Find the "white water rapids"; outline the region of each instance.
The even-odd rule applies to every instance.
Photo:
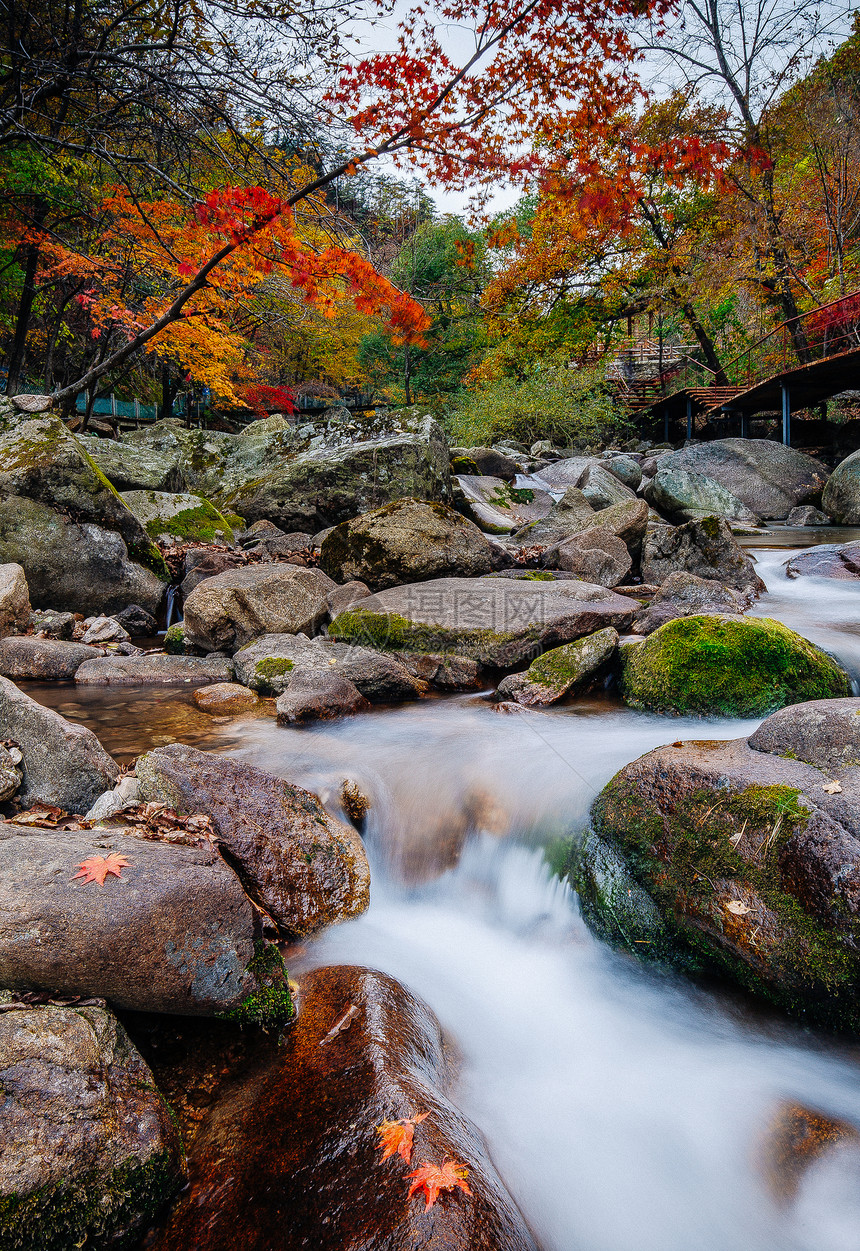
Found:
[[[860,1153],[837,1148],[811,1167],[792,1203],[778,1202],[765,1182],[760,1151],[769,1125],[785,1098],[860,1124],[860,1048],[841,1047],[723,994],[659,975],[596,942],[579,919],[575,899],[546,869],[539,844],[583,824],[594,795],[619,767],[655,746],[681,738],[728,738],[749,734],[755,722],[681,720],[639,715],[608,699],[590,699],[552,712],[505,716],[465,695],[298,731],[259,721],[241,723],[229,731],[231,751],[264,768],[323,793],[348,774],[372,796],[367,837],[373,872],[372,904],[362,919],[332,929],[305,951],[304,966],[355,962],[381,969],[400,979],[432,1007],[461,1054],[456,1100],[481,1128],[498,1168],[546,1251],[860,1251]],[[758,551],[759,568],[769,587],[754,612],[777,617],[834,653],[860,676],[860,584],[786,578],[781,567],[790,551]],[[434,878],[423,872],[448,828],[462,829],[467,808],[476,827],[457,865]]]

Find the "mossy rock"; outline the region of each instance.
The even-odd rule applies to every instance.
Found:
[[[169,627],[166,632],[164,640],[164,647],[166,652],[171,655],[186,655],[186,647],[184,627],[180,622]]]
[[[850,693],[850,681],[844,670],[825,652],[775,620],[725,615],[702,615],[672,620],[649,636],[645,642],[622,648],[622,692],[631,707],[662,713],[760,717],[786,705],[818,699],[845,697]]]
[[[155,540],[163,532],[179,539],[207,543],[221,539],[229,544],[234,542],[233,523],[240,529],[245,521],[233,513],[228,517],[201,496],[185,493],[176,494],[156,491],[130,491],[123,494],[123,500],[140,520],[149,536]]]

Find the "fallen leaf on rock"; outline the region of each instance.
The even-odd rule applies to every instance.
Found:
[[[842,793],[842,787],[838,780],[834,780],[822,785],[822,789],[825,793],[832,794]]]
[[[753,911],[750,907],[741,901],[730,901],[725,906],[727,911],[737,916],[745,915]]]
[[[409,1189],[407,1199],[418,1191],[423,1191],[426,1197],[425,1211],[435,1204],[440,1192],[453,1190],[458,1187],[470,1196],[472,1193],[465,1181],[468,1171],[465,1166],[456,1161],[448,1160],[440,1166],[429,1164],[422,1165],[406,1176],[415,1179]]]
[[[70,830],[83,830],[91,828],[93,823],[87,821],[81,817],[70,813],[57,806],[46,804],[37,800],[29,809],[10,818],[7,823],[25,826],[33,826],[45,828],[60,828]]]
[[[139,837],[176,844],[197,846],[206,842],[215,843],[217,839],[210,817],[204,814],[181,815],[164,803],[151,803],[129,805],[116,815],[137,830]]]
[[[72,879],[83,878],[83,885],[96,881],[100,887],[104,886],[106,876],[110,874],[120,877],[122,868],[130,865],[125,857],[111,852],[107,857],[99,856],[94,856],[87,859],[79,865],[79,871]]]
[[[414,1127],[426,1118],[428,1113],[424,1112],[412,1118],[406,1118],[395,1121],[386,1120],[380,1125],[376,1127],[376,1132],[381,1136],[381,1141],[378,1145],[378,1149],[382,1150],[382,1161],[396,1154],[401,1156],[406,1163],[410,1163],[413,1145]]]

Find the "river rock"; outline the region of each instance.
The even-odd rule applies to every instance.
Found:
[[[81,639],[82,643],[94,645],[110,642],[127,641],[130,636],[123,626],[113,617],[99,616],[84,622],[86,629]]]
[[[233,524],[243,521],[234,517],[228,520],[209,501],[198,495],[189,493],[173,493],[151,490],[123,491],[122,498],[128,507],[140,521],[149,536],[154,539],[164,532],[185,541],[208,542],[219,541],[234,542]]]
[[[0,675],[17,680],[72,680],[83,662],[104,656],[103,649],[85,644],[32,636],[0,638]]]
[[[479,447],[450,449],[454,460],[453,465],[455,473],[467,473],[471,471],[457,468],[457,460],[473,463],[479,475],[502,480],[506,482],[512,482],[518,474],[523,473],[523,466],[520,460],[513,458],[497,448]]]
[[[588,469],[597,462],[591,457],[577,456],[560,460],[542,469],[539,476],[541,482],[547,484],[553,491],[563,491],[570,487],[579,487]]]
[[[674,619],[703,614],[722,614],[741,615],[749,605],[748,597],[712,579],[704,579],[689,573],[677,571],[670,575],[658,590],[650,604],[637,613],[632,629],[637,634],[649,634],[661,626]]]
[[[749,739],[750,748],[802,761],[833,774],[845,768],[860,765],[860,700],[853,698],[831,699],[791,705],[770,715]]]
[[[313,536],[306,532],[297,531],[287,534],[280,533],[273,535],[266,535],[257,539],[253,544],[243,543],[245,550],[252,551],[272,560],[291,559],[295,557],[305,557],[313,550],[314,544]]]
[[[593,507],[578,488],[572,486],[566,488],[560,500],[555,503],[547,517],[530,524],[515,532],[513,538],[518,544],[549,546],[557,544],[566,538],[579,533],[593,525],[596,514]]]
[[[29,626],[39,636],[68,641],[72,639],[77,622],[75,615],[71,613],[54,610],[35,610],[30,612]]]
[[[481,666],[475,661],[467,657],[437,653],[433,654],[411,653],[405,651],[397,653],[397,658],[414,677],[442,690],[457,691],[473,689],[481,685]]]
[[[531,521],[541,519],[549,514],[554,503],[549,493],[531,488],[517,488],[498,477],[463,475],[456,477],[460,505],[468,516],[483,530],[489,533],[506,534],[519,529]]]
[[[24,755],[19,767],[23,774],[23,784],[19,797],[22,804],[28,806],[38,801],[62,807],[73,812],[86,812],[98,796],[113,785],[119,773],[118,767],[89,729],[67,721],[58,713],[37,703],[4,677],[0,677],[0,739],[14,742]]]
[[[369,903],[369,869],[361,838],[352,826],[333,819],[313,794],[251,766],[177,743],[151,751],[139,759],[136,768],[142,802],[165,802],[182,814],[208,813],[231,862],[237,865],[247,894],[269,915],[282,934],[298,938],[362,913]]]
[[[182,1169],[181,1145],[168,1108],[154,1085],[151,1072],[117,1020],[104,1006],[22,1006],[0,1013],[0,1066],[4,1095],[0,1119],[0,1244],[23,1251],[64,1251],[72,1247],[107,1247],[128,1243],[178,1185]]]
[[[545,706],[555,703],[566,695],[590,682],[608,665],[615,653],[618,643],[618,634],[613,628],[607,628],[579,640],[545,652],[533,662],[525,672],[507,675],[497,688],[497,698],[513,700],[524,706]]]
[[[860,451],[855,451],[838,464],[827,482],[821,501],[823,511],[838,525],[854,525],[860,523]]]
[[[792,579],[802,576],[824,577],[842,580],[856,580],[860,575],[860,540],[844,544],[822,544],[804,549],[785,562],[786,575]]]
[[[94,522],[74,520],[68,515],[30,498],[0,496],[0,560],[20,563],[26,572],[31,602],[35,608],[53,608],[90,615],[95,610],[109,614],[137,602],[151,612],[157,611],[163,597],[168,573],[157,549],[152,547],[144,535],[140,543],[130,549],[122,534]],[[130,550],[147,562],[148,568],[130,557]]]
[[[371,592],[365,583],[357,580],[352,580],[341,586],[337,586],[328,593],[327,602],[329,617],[333,618],[350,606],[360,600],[367,597]]]
[[[631,455],[616,455],[606,459],[602,466],[616,477],[633,492],[637,491],[642,481],[642,469],[639,461]]]
[[[787,525],[791,527],[806,527],[831,525],[831,520],[826,513],[810,505],[804,505],[792,509],[787,518]]]
[[[578,581],[521,581],[487,577],[479,579],[447,578],[381,591],[336,618],[329,627],[329,636],[345,642],[366,644],[383,650],[429,652],[441,651],[464,655],[485,665],[512,668],[535,652],[591,633],[608,626],[623,630],[631,623],[634,609],[630,601],[605,588]]]
[[[195,704],[204,711],[214,716],[235,714],[247,711],[259,704],[259,698],[256,693],[237,683],[229,682],[218,682],[212,685],[197,689],[193,696]]]
[[[256,1064],[223,1088],[189,1149],[189,1182],[152,1244],[152,1251],[226,1251],[235,1245],[238,1230],[244,1251],[265,1251],[289,1245],[313,1247],[314,1251],[414,1251],[419,1247],[464,1251],[537,1251],[534,1240],[491,1163],[477,1131],[448,1098],[449,1067],[439,1025],[427,1007],[391,978],[377,971],[348,967],[318,969],[301,979],[301,1013],[280,1046],[261,1054]],[[427,1209],[423,1195],[408,1196],[410,1168],[458,1160],[467,1171],[468,1194],[456,1188]],[[383,1121],[414,1117],[426,1111],[427,1117],[415,1126],[411,1167],[398,1156],[381,1161],[377,1128]]]
[[[743,739],[726,742],[681,742],[655,750],[622,769],[601,793],[592,812],[596,833],[620,853],[639,886],[650,894],[688,967],[713,968],[794,1013],[856,1029],[860,1023],[860,871],[860,766],[839,764],[838,776],[788,755],[755,749]],[[785,749],[789,741],[810,742],[808,725],[792,734],[789,721],[771,731],[766,720],[758,743]],[[859,702],[835,700],[833,710],[837,724],[822,735],[834,748],[845,717],[854,715]],[[819,701],[813,719],[828,715],[826,701]],[[785,711],[774,716],[784,723]]]
[[[622,649],[622,689],[626,702],[632,706],[664,713],[759,717],[786,704],[848,695],[851,679],[829,655],[777,621],[722,614],[678,618],[660,627],[645,640]]]
[[[851,1161],[852,1169],[856,1169],[860,1143],[860,1131],[851,1123],[792,1101],[783,1101],[767,1127],[762,1156],[763,1171],[773,1196],[781,1203],[791,1203],[796,1199],[805,1177],[816,1165],[819,1160],[835,1152],[842,1154],[849,1148],[854,1157]]]
[[[225,650],[232,653],[259,636],[274,633],[313,633],[322,623],[327,613],[328,580],[320,577],[318,571],[287,564],[250,566],[226,571],[202,582],[192,591],[185,603],[185,640],[187,646],[205,651]]]
[[[174,685],[196,683],[223,683],[232,681],[234,671],[232,662],[226,657],[199,657],[157,654],[146,654],[130,657],[111,655],[88,661],[79,667],[75,674],[75,682],[80,685]]]
[[[737,497],[753,514],[766,520],[782,520],[797,505],[817,502],[828,480],[828,469],[818,461],[792,448],[770,440],[731,438],[696,444],[660,457],[658,472],[681,470],[710,478]],[[825,502],[824,510],[833,515]]]
[[[125,629],[130,637],[152,637],[157,633],[158,625],[156,618],[139,605],[133,604],[113,615],[114,619]]]
[[[303,671],[291,676],[287,690],[277,699],[276,706],[278,721],[283,724],[322,719],[332,719],[355,714],[370,709],[371,705],[354,684],[337,672],[331,671]]]
[[[682,522],[710,516],[720,516],[745,525],[759,525],[759,519],[737,496],[713,479],[702,473],[695,473],[663,463],[645,489],[645,498],[650,505],[674,522]]]
[[[444,505],[409,499],[402,499],[339,525],[323,542],[320,553],[320,567],[338,581],[359,580],[376,590],[444,575],[468,577],[490,572],[493,567],[489,543],[476,525]]]
[[[612,532],[599,526],[594,526],[580,534],[567,539],[555,549],[555,560],[559,569],[573,573],[587,582],[607,587],[613,587],[624,581],[632,567],[632,560],[626,544]]]
[[[766,587],[755,571],[753,562],[736,541],[724,518],[711,517],[687,522],[680,526],[655,525],[647,530],[642,550],[641,569],[643,582],[651,584],[662,584],[675,570],[690,573],[705,579],[712,579],[750,595],[757,595]]]
[[[0,637],[24,632],[28,628],[31,609],[29,598],[29,592],[24,571],[21,565],[16,563],[0,564]]]
[[[399,659],[366,647],[351,646],[328,639],[308,639],[300,635],[267,635],[237,652],[234,661],[238,680],[252,689],[268,695],[279,695],[289,688],[294,677],[314,673],[334,673],[355,685],[364,697],[375,703],[399,702],[417,697],[422,689]]]
[[[183,602],[187,600],[193,590],[203,581],[216,576],[228,570],[244,567],[246,559],[240,552],[232,550],[220,550],[209,548],[190,548],[185,552],[184,563],[184,574],[181,584],[181,591]]]
[[[628,487],[605,467],[596,463],[590,464],[577,484],[585,497],[595,509],[602,510],[636,498],[635,492]]]
[[[188,846],[136,837],[121,827],[73,831],[0,824],[0,983],[10,988],[106,998],[116,1006],[142,1011],[211,1015],[239,1009],[251,996],[265,994],[269,979],[255,973],[255,940],[260,934],[258,918],[237,877],[210,846]],[[118,876],[108,875],[103,888],[76,875],[86,859],[114,854],[128,860]]]
[[[135,439],[135,431],[120,440],[78,435],[77,440],[90,459],[119,492],[182,492],[186,480],[180,468],[180,456],[177,450],[171,451],[164,447],[151,447]]]

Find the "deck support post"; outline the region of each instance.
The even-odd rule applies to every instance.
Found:
[[[687,395],[686,404],[686,436],[687,440],[691,440],[693,436],[692,398]]]
[[[669,441],[669,426],[670,422],[668,405],[664,409],[664,440],[667,444]]]
[[[749,415],[746,411],[742,410],[740,416],[741,438],[749,438]]]
[[[784,445],[790,446],[791,425],[790,391],[787,382],[781,382],[782,404],[782,441]]]

